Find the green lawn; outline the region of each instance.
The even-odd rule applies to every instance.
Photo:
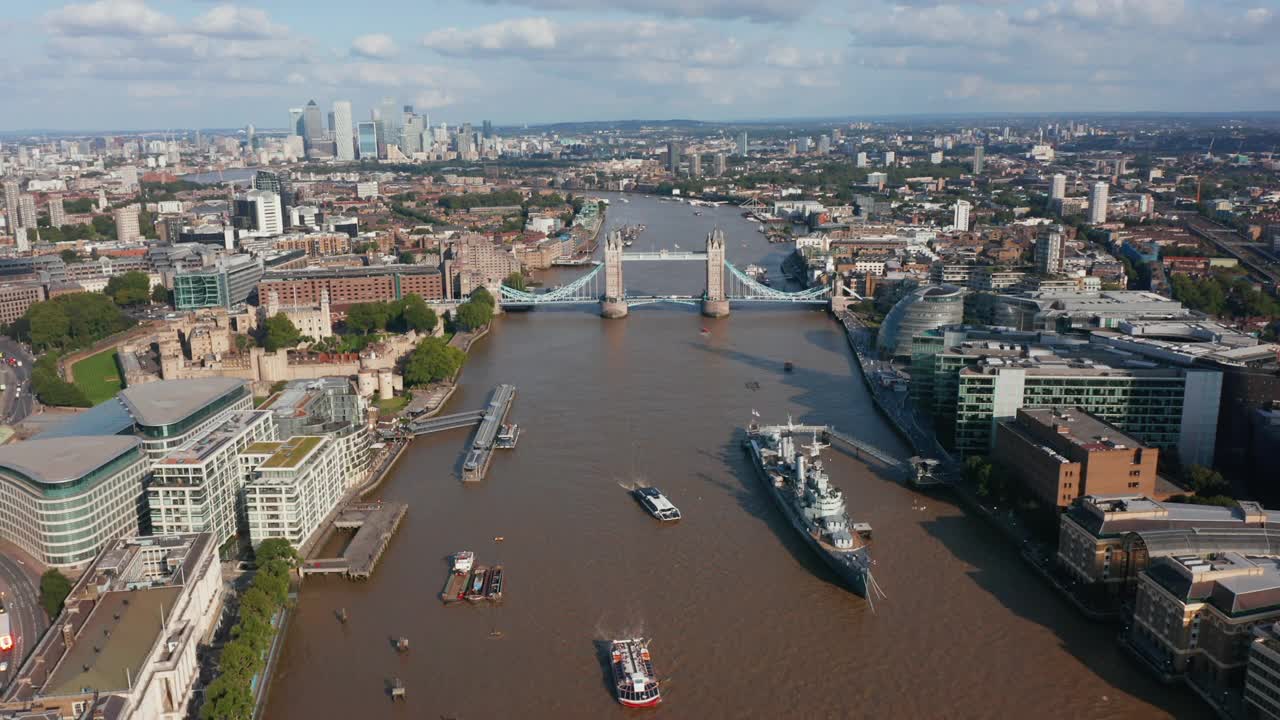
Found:
[[[95,406],[114,397],[123,387],[116,359],[116,350],[112,348],[76,362],[72,369],[75,379],[75,385],[79,387]]]
[[[376,405],[380,411],[380,415],[384,417],[394,415],[402,410],[408,403],[411,398],[407,395],[401,395],[389,399],[376,401]]]

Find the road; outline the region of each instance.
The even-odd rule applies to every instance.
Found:
[[[0,336],[0,350],[6,359],[12,357],[21,361],[21,366],[10,366],[6,361],[0,364],[0,383],[5,384],[5,390],[0,395],[0,423],[9,424],[18,424],[34,411],[34,401],[30,383],[31,371],[34,359],[25,347],[10,338]]]
[[[9,617],[15,646],[0,659],[9,661],[9,669],[0,675],[0,682],[6,685],[18,670],[24,657],[36,644],[49,624],[39,603],[38,588],[19,559],[7,554],[0,554],[0,591],[4,591],[4,603]]]
[[[1258,276],[1264,278],[1274,286],[1280,286],[1280,268],[1266,251],[1262,244],[1246,240],[1241,234],[1232,229],[1199,216],[1188,216],[1184,219],[1192,233],[1208,241],[1231,256],[1236,258],[1247,268]]]

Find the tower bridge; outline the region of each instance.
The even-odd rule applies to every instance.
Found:
[[[848,302],[862,299],[837,282],[831,286],[817,287],[795,292],[787,292],[764,285],[726,260],[724,232],[718,228],[707,235],[706,249],[701,251],[663,250],[648,252],[625,252],[621,232],[613,231],[606,238],[603,262],[572,282],[547,292],[534,293],[501,286],[501,298],[503,305],[522,306],[587,304],[599,303],[602,317],[621,318],[627,315],[630,307],[663,302],[700,306],[702,313],[710,317],[728,316],[731,303],[766,303],[834,306],[839,311]],[[625,290],[623,268],[624,262],[670,262],[704,262],[706,269],[705,289],[701,295],[628,295]]]

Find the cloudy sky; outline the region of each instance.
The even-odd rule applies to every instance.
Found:
[[[499,123],[675,117],[714,120],[948,112],[1280,110],[1280,3],[1276,0],[768,0],[379,0],[368,2],[261,0],[245,5],[173,0],[101,0],[67,4],[0,0],[0,40],[5,66],[0,75],[0,128],[109,129],[285,125],[288,109],[314,98],[327,111],[334,99],[350,99],[360,117],[385,96],[446,121],[491,119]]]

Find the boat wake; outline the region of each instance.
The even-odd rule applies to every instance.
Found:
[[[616,484],[621,488],[630,492],[637,490],[637,489],[650,486],[645,476],[640,476],[629,481],[620,478],[616,480]]]

